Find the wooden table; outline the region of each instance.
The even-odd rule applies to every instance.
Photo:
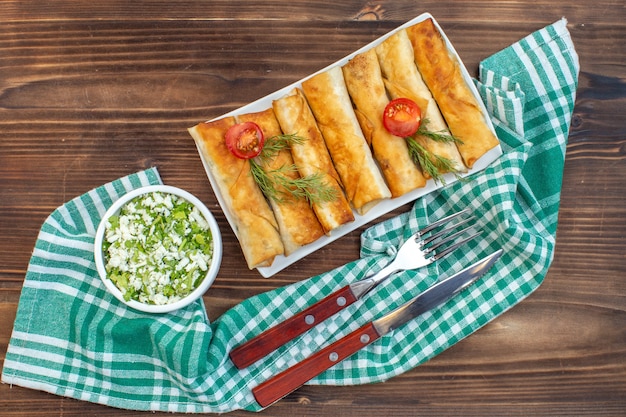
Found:
[[[165,183],[184,188],[201,198],[216,214],[224,235],[227,256],[213,288],[205,297],[209,317],[213,319],[247,297],[312,276],[358,257],[359,229],[268,280],[246,268],[238,245],[214,197],[194,145],[185,128],[252,101],[324,67],[424,11],[431,12],[441,24],[474,76],[479,61],[534,31],[566,16],[581,63],[580,85],[567,151],[555,260],[542,286],[529,298],[476,333],[429,362],[386,383],[353,387],[303,387],[261,414],[269,416],[532,415],[626,415],[626,123],[626,10],[623,1],[446,1],[326,2],[286,1],[114,1],[4,1],[0,3],[0,247],[0,363],[4,360],[25,272],[39,228],[49,213],[71,198],[121,176],[156,165]],[[138,416],[147,414],[115,409],[17,387],[0,385],[0,413],[4,416]]]

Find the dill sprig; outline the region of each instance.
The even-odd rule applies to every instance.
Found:
[[[442,173],[449,172],[453,173],[458,179],[460,178],[459,171],[452,160],[442,156],[434,154],[426,149],[416,140],[416,136],[423,136],[439,142],[445,142],[462,143],[462,141],[450,134],[445,133],[444,131],[434,132],[427,130],[425,126],[428,124],[428,120],[424,118],[417,132],[412,136],[406,138],[410,156],[413,161],[421,167],[426,174],[433,178],[434,182],[440,182],[444,185],[446,185],[445,179]]]
[[[446,131],[440,131],[436,132],[430,131],[425,127],[429,124],[429,119],[423,119],[418,130],[415,135],[423,136],[435,141],[440,142],[452,142],[456,144],[463,144],[463,142],[458,138],[450,134],[446,133]]]
[[[414,137],[406,137],[410,158],[423,169],[425,173],[432,177],[435,182],[441,182],[444,186],[446,183],[442,173],[443,172],[456,172],[453,162],[449,159],[432,153],[417,142]]]
[[[266,140],[260,155],[258,156],[262,162],[266,162],[270,161],[276,157],[279,152],[290,147],[295,144],[300,144],[307,140],[306,139],[296,134],[283,134],[281,135],[276,135],[266,139]]]
[[[259,163],[254,159],[250,159],[251,174],[265,196],[269,199],[282,204],[287,196],[297,199],[306,199],[311,205],[335,200],[337,196],[337,190],[325,183],[321,173],[308,176],[293,175],[298,172],[296,164],[285,165],[275,169],[267,170],[261,166],[277,156],[279,152],[290,147],[294,144],[299,144],[307,139],[293,134],[288,135],[279,135],[266,139],[262,152],[258,157]]]

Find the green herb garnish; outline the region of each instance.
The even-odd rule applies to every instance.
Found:
[[[255,181],[259,186],[264,195],[268,198],[279,203],[284,202],[286,197],[308,200],[311,205],[335,200],[337,196],[337,190],[324,183],[322,173],[308,176],[296,176],[292,174],[298,172],[296,165],[282,166],[276,169],[268,170],[262,168],[282,150],[290,148],[294,144],[301,144],[306,139],[295,134],[274,136],[267,139],[260,155],[255,159],[250,160],[251,173]]]
[[[410,156],[413,161],[421,167],[426,174],[433,178],[434,182],[441,182],[444,186],[446,183],[442,173],[450,172],[460,179],[460,171],[454,166],[454,162],[448,158],[443,157],[432,153],[425,148],[417,141],[416,137],[422,136],[438,142],[461,144],[461,140],[445,132],[435,132],[427,130],[428,119],[423,119],[418,131],[412,136],[406,138]]]
[[[287,149],[296,144],[301,144],[307,139],[295,134],[284,134],[270,137],[266,140],[262,150],[258,157],[263,164],[270,161],[276,157],[280,151]]]

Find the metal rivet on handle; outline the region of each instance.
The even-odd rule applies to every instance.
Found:
[[[331,352],[329,355],[329,360],[333,362],[337,361],[339,356],[336,352]]]
[[[315,321],[315,319],[313,315],[306,315],[305,318],[305,323],[309,325],[312,325]]]
[[[344,297],[338,297],[336,301],[339,307],[340,306],[345,306],[346,304],[346,298]]]
[[[360,336],[360,339],[361,343],[368,343],[370,340],[370,336],[368,334],[364,334]]]

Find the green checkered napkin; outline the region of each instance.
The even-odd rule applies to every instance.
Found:
[[[350,385],[383,381],[419,365],[463,339],[529,295],[542,281],[553,257],[565,147],[577,87],[578,61],[564,19],[531,35],[482,62],[478,88],[492,115],[505,155],[467,182],[458,182],[418,200],[411,211],[372,227],[363,233],[360,259],[311,279],[249,298],[209,324],[202,301],[172,314],[154,316],[129,310],[108,294],[98,278],[92,255],[94,235],[100,217],[116,198],[136,187],[161,182],[157,172],[153,169],[117,180],[72,200],[52,213],[43,225],[29,265],[2,374],[3,382],[121,408],[181,412],[224,412],[236,409],[260,410],[251,393],[251,388],[344,334],[402,304],[435,282],[438,276],[452,274],[498,248],[504,248],[504,256],[482,280],[459,296],[391,333],[315,378],[310,384]],[[477,214],[483,238],[426,269],[401,273],[352,306],[247,369],[238,371],[227,358],[230,349],[342,286],[384,266],[392,258],[398,244],[424,224],[468,206]]]

